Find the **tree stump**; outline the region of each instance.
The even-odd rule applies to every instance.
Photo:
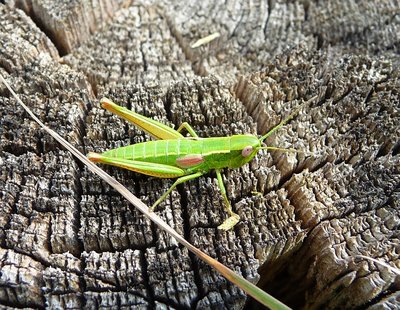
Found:
[[[182,3],[178,1],[72,1],[67,5],[41,0],[0,2],[0,72],[21,97],[46,124],[84,152],[105,150],[151,139],[133,126],[101,109],[98,99],[104,96],[139,113],[175,127],[187,120],[201,137],[224,136],[241,133],[264,134],[305,101],[315,96],[296,117],[266,141],[269,146],[297,148],[300,153],[260,152],[251,163],[235,170],[224,169],[223,177],[229,199],[242,220],[231,231],[223,232],[216,228],[228,216],[213,173],[179,186],[157,210],[161,217],[196,246],[294,308],[323,309],[352,308],[398,308],[400,299],[399,278],[387,268],[359,256],[364,255],[400,268],[399,252],[400,144],[399,9],[395,1],[314,1],[220,2]],[[67,308],[248,309],[257,307],[257,303],[157,228],[129,204],[115,191],[91,173],[34,123],[1,85],[0,90],[0,196],[0,303],[3,307],[28,308]],[[171,180],[152,178],[116,168],[103,167],[149,206],[172,184]],[[194,50],[191,45],[198,39],[216,32],[221,33],[219,38]]]

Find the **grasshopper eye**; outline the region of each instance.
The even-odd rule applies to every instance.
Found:
[[[242,151],[242,153],[241,153],[243,157],[247,157],[251,155],[254,149],[252,146],[246,146]]]

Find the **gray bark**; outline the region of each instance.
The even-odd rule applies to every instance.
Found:
[[[399,56],[400,8],[396,1],[319,1],[235,2],[190,4],[178,2],[76,1],[64,7],[50,1],[30,0],[0,5],[0,72],[41,119],[83,152],[100,151],[151,139],[133,126],[101,109],[97,101],[105,96],[140,113],[176,127],[187,120],[202,137],[243,133],[264,134],[303,102],[317,95],[294,119],[267,140],[267,145],[295,148],[305,153],[261,152],[250,164],[236,170],[224,170],[224,180],[230,201],[242,220],[231,232],[221,232],[216,228],[226,217],[223,201],[213,174],[186,183],[175,190],[156,212],[192,243],[294,308],[399,308],[399,281],[395,274],[383,266],[358,257],[362,254],[399,267],[400,101]],[[255,307],[256,303],[152,224],[113,190],[86,169],[35,124],[0,85],[0,198],[0,302],[2,306],[36,308],[221,308],[238,309]],[[115,168],[103,167],[146,203],[151,205],[173,182],[152,178]],[[190,47],[195,40],[217,31],[221,33],[220,38],[197,50]]]

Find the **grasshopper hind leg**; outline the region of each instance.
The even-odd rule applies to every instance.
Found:
[[[177,130],[177,132],[181,132],[184,129],[188,130],[187,131],[192,137],[197,138],[198,136],[197,134],[191,126],[186,122],[185,122],[181,124]]]

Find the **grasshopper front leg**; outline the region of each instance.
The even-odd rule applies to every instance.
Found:
[[[227,211],[230,216],[229,218],[225,220],[222,224],[218,226],[219,229],[227,231],[234,227],[240,220],[240,216],[232,211],[232,208],[230,203],[226,194],[226,190],[223,182],[221,174],[219,169],[216,169],[216,172],[217,178],[221,193],[224,199],[226,208]]]

